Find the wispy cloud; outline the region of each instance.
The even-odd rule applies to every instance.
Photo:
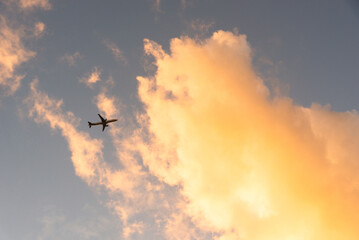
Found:
[[[78,51],[77,51],[72,54],[70,54],[66,53],[65,55],[61,57],[61,60],[66,62],[69,66],[75,66],[76,62],[83,57],[82,56]]]
[[[85,83],[88,87],[92,88],[94,84],[100,81],[101,81],[100,74],[101,76],[101,70],[99,68],[95,67],[94,67],[92,71],[88,76],[84,77],[79,80],[81,83]]]
[[[155,10],[155,11],[160,12],[161,10],[161,0],[154,0],[153,2],[153,6]]]
[[[182,194],[188,201],[181,208],[192,219],[197,227],[217,233],[219,239],[334,239],[357,239],[359,235],[359,221],[358,194],[359,170],[357,145],[359,141],[359,115],[355,111],[342,113],[332,112],[329,107],[314,105],[310,108],[294,105],[289,97],[272,97],[270,91],[252,68],[251,49],[244,35],[237,35],[230,32],[219,31],[201,43],[185,37],[171,40],[171,54],[165,53],[159,45],[149,40],[145,40],[145,51],[156,59],[157,73],[148,77],[138,77],[139,85],[138,93],[145,106],[142,127],[149,130],[150,137],[141,154],[144,163],[154,175],[171,185],[180,185]]]
[[[155,11],[159,13],[162,11],[161,8],[161,6],[163,2],[162,0],[152,0],[152,4]],[[180,0],[181,6],[184,9],[190,5],[194,4],[193,3],[192,1],[186,0]]]
[[[198,19],[194,20],[193,19],[190,23],[190,28],[196,32],[197,33],[201,35],[208,33],[210,29],[214,26],[214,22],[212,22],[206,23],[205,21]]]
[[[124,55],[121,49],[113,42],[109,40],[105,40],[103,41],[105,45],[111,52],[115,58],[116,60],[121,61],[126,64],[127,64],[127,60]]]
[[[75,173],[89,185],[97,189],[101,188],[105,189],[109,196],[107,204],[118,216],[121,220],[123,226],[122,235],[125,239],[131,239],[133,234],[141,234],[150,228],[158,229],[162,227],[155,225],[156,221],[160,221],[165,222],[168,217],[167,210],[170,206],[167,198],[176,200],[172,192],[166,193],[169,190],[153,176],[146,171],[141,162],[136,156],[138,153],[134,147],[137,140],[136,135],[132,135],[122,129],[120,125],[112,125],[110,128],[110,135],[115,148],[116,158],[120,167],[111,166],[104,160],[102,151],[103,147],[102,141],[98,139],[94,139],[86,132],[78,131],[77,126],[80,120],[75,117],[73,113],[63,111],[63,101],[50,98],[47,94],[38,89],[38,80],[34,80],[30,86],[30,95],[24,102],[29,106],[29,116],[35,120],[38,124],[46,124],[55,130],[59,130],[68,143],[71,154],[71,159],[75,169]],[[120,114],[119,109],[115,107],[118,99],[110,96],[103,90],[96,98],[99,111],[105,113],[106,117],[118,116]],[[52,226],[63,219],[54,218],[55,222],[50,221],[46,229],[53,229]],[[152,222],[144,222],[142,218],[153,219]],[[158,206],[158,202],[163,203]],[[48,233],[45,231],[44,236]],[[156,212],[155,216],[152,214]]]
[[[59,239],[57,238],[66,239],[115,239],[121,232],[121,224],[115,216],[108,214],[100,214],[95,208],[90,205],[85,205],[80,209],[76,209],[80,214],[76,216],[71,216],[58,207],[52,205],[50,206],[45,206],[43,210],[43,216],[38,221],[42,226],[41,231],[34,237],[32,239],[42,240],[51,239]]]
[[[16,29],[10,28],[5,18],[1,16],[0,19],[0,86],[2,86],[6,95],[13,95],[20,86],[21,80],[24,76],[16,74],[16,68],[23,63],[27,61],[34,56],[35,56],[35,52],[28,50],[23,44],[22,40],[24,36],[24,32],[20,29]]]
[[[46,10],[50,10],[52,6],[51,5],[49,1],[50,0],[20,0],[19,2],[19,6],[23,9],[27,10],[31,10],[36,8],[40,8]]]
[[[37,89],[38,80],[34,80],[30,85],[31,95],[26,99],[26,103],[29,104],[30,109],[29,114],[37,123],[47,123],[54,129],[59,129],[68,142],[72,153],[72,158],[76,174],[90,184],[98,181],[99,175],[99,168],[101,168],[103,163],[102,158],[102,151],[103,145],[101,140],[93,139],[87,133],[83,133],[76,130],[76,126],[79,120],[75,118],[72,112],[63,113],[61,108],[63,103],[62,100],[53,100],[46,94],[38,90]]]

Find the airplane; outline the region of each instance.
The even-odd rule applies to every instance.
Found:
[[[88,122],[89,128],[91,128],[91,126],[97,125],[101,125],[103,126],[102,131],[104,131],[106,127],[109,127],[108,123],[114,122],[118,120],[116,119],[114,119],[108,120],[104,118],[99,114],[98,113],[99,118],[100,116],[101,122],[98,122],[94,123]]]

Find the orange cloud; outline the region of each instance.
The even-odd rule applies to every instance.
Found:
[[[91,74],[88,75],[90,76],[85,77],[80,79],[79,81],[86,84],[88,87],[92,88],[94,84],[100,81],[101,80],[100,76],[101,74],[101,70],[100,70],[96,67],[95,66]]]
[[[145,40],[145,52],[155,57],[156,73],[149,77],[138,77],[139,85],[138,95],[145,106],[145,113],[140,116],[142,127],[149,131],[147,144],[137,144],[145,165],[153,175],[171,185],[181,185],[181,193],[188,202],[183,206],[183,210],[201,230],[219,233],[216,239],[249,239],[253,240],[294,239],[359,239],[359,197],[358,157],[359,115],[355,111],[342,113],[332,112],[330,108],[317,105],[307,108],[293,104],[290,98],[272,96],[267,87],[252,68],[251,49],[244,35],[237,35],[230,32],[218,31],[209,39],[199,42],[185,37],[171,40],[170,54],[164,52],[161,46],[149,40]],[[168,229],[175,229],[168,224]]]
[[[35,80],[30,87],[30,96],[26,101],[29,105],[31,117],[39,123],[46,123],[53,129],[58,129],[68,143],[76,174],[91,186],[100,186],[107,190],[109,198],[107,205],[121,218],[124,226],[122,236],[129,239],[135,233],[145,233],[150,228],[169,239],[204,239],[208,234],[215,239],[249,239],[253,240],[290,239],[357,239],[359,235],[358,182],[358,156],[359,116],[356,111],[342,113],[332,112],[330,108],[314,104],[311,108],[294,105],[290,98],[272,96],[267,87],[254,71],[251,64],[252,53],[245,36],[219,30],[210,38],[200,42],[185,37],[172,40],[170,46],[171,53],[166,53],[159,44],[145,39],[145,52],[155,58],[156,71],[153,76],[138,77],[139,85],[138,93],[145,110],[137,116],[139,128],[127,123],[119,99],[109,94],[109,90],[104,88],[95,98],[98,109],[107,117],[120,118],[107,130],[115,150],[116,162],[104,161],[102,141],[76,129],[79,122],[72,113],[62,111],[62,101],[55,100],[39,90]]]
[[[114,118],[119,114],[119,110],[115,105],[115,100],[113,97],[109,97],[105,94],[107,93],[101,92],[97,97],[97,105],[99,110],[105,113],[105,115],[109,118]]]
[[[95,139],[91,139],[88,133],[80,132],[76,129],[76,125],[78,125],[78,121],[71,112],[63,113],[61,108],[62,106],[62,100],[57,101],[50,98],[47,94],[42,92],[37,89],[38,81],[36,80],[30,84],[31,95],[26,100],[30,107],[30,117],[34,118],[37,123],[48,123],[52,129],[59,129],[69,144],[69,147],[72,153],[72,162],[73,162],[76,174],[82,178],[90,184],[94,184],[101,180],[101,175],[104,171],[103,168],[105,168],[102,158],[102,150],[103,146],[102,141]]]
[[[0,86],[2,86],[6,95],[13,95],[20,86],[21,81],[24,76],[22,75],[17,75],[15,72],[16,68],[21,64],[27,61],[36,54],[35,53],[26,49],[22,42],[23,32],[20,30],[16,30],[9,27],[4,17],[0,17]]]
[[[129,239],[134,233],[141,234],[150,227],[135,216],[146,214],[151,211],[149,217],[155,218],[150,215],[154,211],[159,209],[166,208],[169,204],[157,206],[157,202],[162,202],[163,194],[161,184],[156,182],[154,177],[149,175],[144,169],[133,148],[134,144],[134,139],[123,134],[121,126],[113,124],[110,128],[110,134],[115,150],[116,161],[113,163],[106,162],[103,156],[103,144],[102,140],[92,138],[87,132],[79,131],[77,128],[79,121],[72,112],[63,112],[63,101],[50,98],[47,94],[38,89],[38,80],[34,80],[30,86],[30,95],[24,102],[28,104],[30,117],[40,124],[48,124],[53,130],[59,130],[67,142],[71,153],[71,158],[75,171],[76,175],[86,182],[89,186],[106,190],[109,200],[106,204],[117,214],[122,221],[123,229],[122,234],[125,239]],[[105,117],[118,116],[120,110],[115,108],[117,99],[114,97],[109,97],[105,90],[96,97],[96,102],[100,111],[105,113]],[[164,218],[167,216],[163,213],[157,213],[156,218]]]

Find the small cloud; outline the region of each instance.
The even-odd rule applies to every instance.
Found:
[[[76,62],[78,59],[82,58],[81,54],[77,51],[75,53],[71,55],[72,54],[65,54],[62,58],[61,56],[61,60],[66,62],[69,66],[74,66]]]
[[[180,0],[182,9],[185,9],[189,7],[193,7],[195,0]]]
[[[95,83],[101,80],[100,77],[101,73],[101,69],[100,71],[97,67],[94,67],[92,73],[90,74],[86,77],[80,79],[79,81],[86,84],[88,87],[92,88]]]
[[[191,21],[190,26],[191,29],[200,34],[205,34],[209,32],[210,28],[212,28],[214,24],[214,22],[206,23],[205,21],[198,19]]]
[[[126,64],[127,64],[127,60],[124,56],[122,51],[114,42],[107,40],[105,40],[103,41],[105,45],[112,53],[114,55],[115,59],[119,61],[120,60]]]
[[[43,34],[46,26],[45,25],[43,22],[37,22],[34,27],[34,35],[36,38],[40,38]]]
[[[160,8],[161,4],[161,0],[154,0],[153,6],[156,12],[160,12],[162,10]]]
[[[22,9],[27,10],[31,10],[37,8],[41,8],[45,10],[50,10],[52,7],[49,1],[47,0],[20,0],[19,5]]]
[[[152,0],[152,8],[153,8],[155,12],[160,13],[162,12],[161,8],[162,0]],[[187,8],[188,7],[193,5],[193,0],[180,0],[180,3],[182,10]]]

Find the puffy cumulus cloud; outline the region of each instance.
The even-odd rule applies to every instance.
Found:
[[[81,78],[79,81],[86,84],[88,87],[92,88],[94,84],[101,80],[100,76],[101,74],[101,70],[96,67],[94,67],[91,73],[86,77]]]
[[[137,144],[145,165],[154,176],[170,185],[180,185],[180,192],[186,201],[181,210],[190,217],[197,227],[203,230],[217,233],[215,239],[249,239],[253,240],[290,239],[359,239],[359,165],[359,151],[357,147],[359,140],[359,116],[356,111],[340,113],[331,111],[329,107],[317,105],[307,108],[293,104],[290,98],[272,96],[267,87],[252,68],[251,49],[245,36],[219,30],[208,39],[200,42],[184,37],[171,40],[170,53],[166,53],[156,42],[145,40],[145,52],[153,56],[157,70],[153,76],[138,77],[139,85],[138,94],[145,107],[144,113],[139,117],[141,126],[148,131],[146,142]],[[180,216],[166,224],[172,236],[178,233],[173,225]]]
[[[5,18],[0,16],[0,86],[2,86],[5,94],[8,95],[12,95],[20,87],[21,81],[24,76],[16,74],[15,69],[20,65],[28,60],[35,55],[35,53],[25,48],[22,40],[24,36],[23,31],[14,29],[9,26]]]
[[[20,0],[19,2],[19,6],[23,9],[27,10],[31,10],[36,8],[40,8],[46,10],[50,10],[52,6],[51,5],[49,1],[50,0]]]

